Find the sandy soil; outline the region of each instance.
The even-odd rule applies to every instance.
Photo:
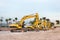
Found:
[[[0,31],[0,40],[60,40],[60,28],[55,28],[57,29],[47,31],[43,31],[35,32],[16,32],[12,33],[8,31]]]

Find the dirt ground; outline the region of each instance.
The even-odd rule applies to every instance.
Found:
[[[9,31],[0,31],[0,40],[60,40],[60,28],[55,28],[57,29],[47,31],[43,31],[35,32],[16,32],[12,33]]]

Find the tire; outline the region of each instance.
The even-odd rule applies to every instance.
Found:
[[[12,30],[10,30],[10,32],[15,32]]]

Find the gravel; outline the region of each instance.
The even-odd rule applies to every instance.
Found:
[[[30,32],[15,32],[13,33],[9,31],[0,31],[0,40],[60,40],[60,28],[55,28],[57,29],[47,31],[43,31],[35,32],[36,31]]]

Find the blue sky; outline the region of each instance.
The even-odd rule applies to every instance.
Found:
[[[56,19],[60,19],[59,16],[60,18],[60,0],[0,0],[0,17],[4,17],[7,18],[12,17],[10,18],[18,17],[20,19],[25,15],[32,14],[36,14],[34,13],[38,12],[40,17],[45,17],[46,16],[48,18],[55,20]]]

